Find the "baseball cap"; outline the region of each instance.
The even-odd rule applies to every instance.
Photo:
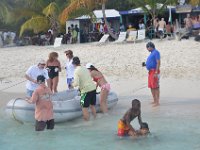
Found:
[[[36,62],[39,62],[36,64],[46,64],[46,61],[44,59],[40,59]]]
[[[86,66],[87,69],[89,69],[93,66],[95,66],[91,63],[87,63]]]

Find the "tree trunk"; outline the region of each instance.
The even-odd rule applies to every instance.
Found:
[[[108,34],[113,38],[116,40],[118,38],[117,35],[114,34],[111,30],[110,24],[108,22],[106,18],[105,9],[105,3],[102,3],[102,11],[105,23],[108,29]]]
[[[53,44],[55,40],[55,39],[58,35],[58,34],[60,27],[58,22],[54,16],[52,17],[50,17],[51,27],[52,31],[53,29],[53,33],[52,37],[53,35],[53,40],[51,41],[52,43],[50,44]]]

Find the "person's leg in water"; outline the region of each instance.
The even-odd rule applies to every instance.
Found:
[[[82,107],[83,117],[85,121],[89,121],[89,115],[88,108],[86,107]]]
[[[80,103],[82,107],[83,117],[85,121],[89,121],[90,115],[88,109],[90,105],[90,94],[88,93],[83,93],[82,92],[81,97]]]
[[[96,112],[95,105],[90,105],[90,107],[93,117],[96,118]]]
[[[151,104],[155,104],[156,102],[156,98],[155,89],[151,88],[152,98],[153,96],[153,102],[151,102]]]
[[[153,88],[155,89],[151,89],[152,94],[153,98],[153,100],[154,100],[152,104],[155,104],[152,106],[156,106],[160,105],[159,102],[160,91],[159,88]]]
[[[156,97],[154,106],[156,106],[160,105],[159,101],[160,97],[160,91],[159,87],[155,89],[155,99]]]
[[[109,91],[105,89],[102,89],[100,93],[100,108],[103,113],[107,113],[108,111],[107,103],[107,99]]]
[[[96,103],[96,90],[92,90],[94,91],[89,92],[90,104],[90,108],[94,117],[95,119],[96,117],[96,111],[95,107]]]

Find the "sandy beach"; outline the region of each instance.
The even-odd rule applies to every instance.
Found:
[[[63,69],[60,75],[60,81],[58,86],[59,92],[66,89],[65,79],[66,73],[64,68],[65,66],[65,59],[64,50],[71,49],[74,53],[74,55],[80,57],[82,65],[84,65],[89,62],[93,63],[99,70],[103,72],[107,79],[111,84],[113,90],[120,96],[126,96],[132,98],[133,95],[138,94],[148,95],[151,100],[151,96],[147,87],[147,70],[140,65],[144,62],[149,54],[145,47],[146,43],[144,42],[140,42],[138,43],[124,43],[120,44],[108,43],[100,45],[98,43],[94,43],[70,45],[62,45],[61,47],[55,48],[52,46],[32,46],[20,47],[0,48],[0,55],[1,70],[0,75],[0,102],[2,107],[12,96],[13,93],[17,97],[25,95],[25,80],[24,75],[29,66],[34,65],[39,58],[47,59],[50,52],[54,51],[58,52]],[[156,47],[161,53],[161,104],[163,96],[175,96],[193,98],[199,98],[200,96],[196,90],[199,89],[200,75],[200,71],[199,67],[200,61],[200,44],[191,39],[189,40],[184,40],[180,41],[172,40],[154,40]]]
[[[161,75],[160,86],[161,96],[160,101],[161,105],[158,107],[153,107],[150,103],[152,99],[150,91],[147,87],[147,70],[140,65],[146,60],[149,53],[146,49],[146,42],[132,43],[124,43],[120,44],[108,43],[101,45],[94,43],[70,45],[63,45],[57,48],[50,46],[41,47],[39,46],[13,47],[0,49],[0,108],[1,125],[0,130],[1,135],[5,135],[0,140],[1,146],[8,149],[21,148],[23,144],[24,149],[41,149],[41,147],[52,149],[63,149],[69,147],[76,149],[103,149],[116,149],[120,150],[134,148],[134,149],[153,150],[167,149],[186,150],[190,149],[199,150],[200,146],[199,143],[200,131],[198,128],[199,124],[200,88],[200,43],[195,42],[193,39],[179,41],[173,40],[153,40],[161,55]],[[29,66],[35,64],[36,60],[40,58],[47,59],[50,52],[54,51],[58,52],[63,69],[60,75],[60,81],[58,87],[58,91],[66,90],[66,73],[64,68],[65,64],[65,59],[64,51],[69,49],[73,50],[75,56],[79,56],[83,66],[89,62],[93,63],[104,74],[111,85],[112,91],[117,93],[119,100],[117,106],[110,110],[108,117],[101,117],[91,121],[85,125],[82,119],[80,119],[56,125],[54,132],[46,132],[39,134],[33,131],[33,125],[27,124],[22,125],[13,120],[7,120],[5,113],[5,107],[8,101],[11,99],[25,96],[25,85],[26,81],[24,75]],[[152,135],[149,138],[136,141],[119,139],[116,137],[117,127],[117,121],[122,117],[124,113],[130,106],[131,100],[136,98],[139,99],[142,105],[142,118],[149,123]],[[138,128],[137,120],[132,122],[133,127]],[[110,143],[100,146],[96,146],[100,143]],[[45,142],[41,145],[37,143],[41,141]],[[75,141],[83,141],[80,145]],[[84,144],[89,142],[91,145]],[[95,136],[96,140],[93,140]],[[32,143],[31,145],[26,143]]]

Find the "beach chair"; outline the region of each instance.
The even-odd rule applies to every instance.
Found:
[[[62,38],[55,38],[54,45],[54,49],[56,47],[60,47],[61,45]]]
[[[126,32],[120,32],[118,39],[113,43],[117,43],[124,42],[126,39]]]
[[[128,38],[125,40],[128,42],[135,42],[137,37],[137,31],[129,31]]]
[[[145,29],[140,29],[142,30],[138,30],[137,41],[140,41],[145,39],[146,35]]]
[[[110,34],[104,34],[103,36],[99,41],[99,43],[104,43],[108,41],[109,35]]]

